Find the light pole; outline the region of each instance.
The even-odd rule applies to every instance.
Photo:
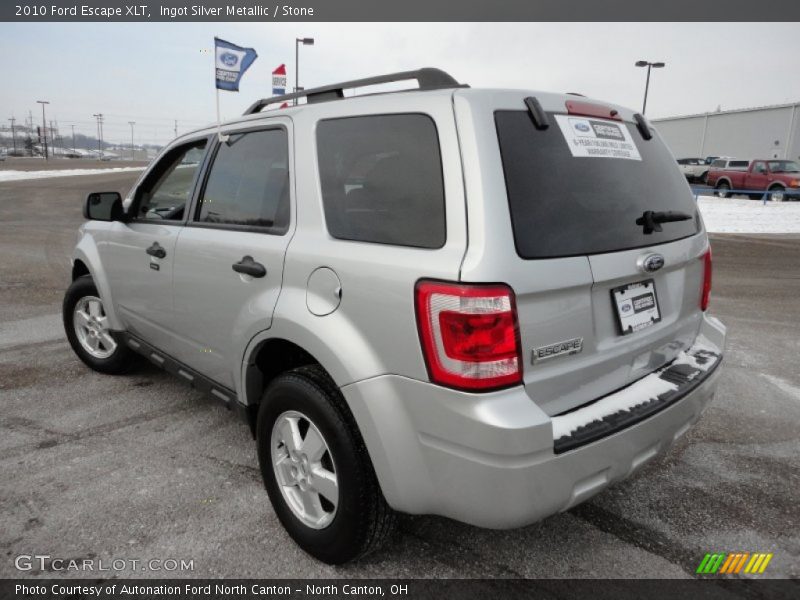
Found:
[[[42,105],[42,131],[44,138],[44,144],[45,160],[48,160],[47,133],[46,130],[45,109],[45,105],[50,103],[48,101],[36,101]]]
[[[12,116],[9,120],[11,123],[12,140],[13,146],[13,150],[15,157],[16,155],[16,148],[15,129],[14,127],[16,119]]]
[[[72,144],[73,154],[76,154],[75,141],[75,128],[74,123],[72,126],[71,124],[72,136]]]
[[[134,158],[134,128],[135,122],[131,121],[127,123],[131,126],[131,159],[133,162]]]
[[[93,114],[97,121],[97,130],[98,152],[98,159],[102,159],[102,151],[101,142],[102,134],[101,125],[103,116],[102,113]]]
[[[663,62],[651,62],[640,60],[635,63],[635,67],[647,67],[647,72],[646,85],[644,95],[642,115],[645,115],[646,111],[647,98],[648,94],[650,77],[651,68],[663,68],[666,64]]]
[[[296,58],[295,65],[296,69],[295,84],[295,91],[298,92],[300,91],[299,78],[299,45],[314,45],[314,38],[296,38]],[[293,104],[296,105],[298,104],[298,100],[299,99],[295,98]]]

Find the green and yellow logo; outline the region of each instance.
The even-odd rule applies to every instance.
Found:
[[[696,574],[763,574],[773,555],[772,553],[757,553],[742,552],[738,553],[707,553],[696,570]]]

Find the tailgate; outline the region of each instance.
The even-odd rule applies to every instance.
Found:
[[[509,282],[515,291],[524,363],[524,384],[528,395],[551,416],[585,404],[634,382],[673,360],[695,341],[702,315],[699,306],[703,276],[702,256],[706,247],[705,236],[700,235],[668,244],[616,253],[529,262],[525,270]],[[623,334],[612,290],[645,281],[652,281],[659,312],[659,321],[641,330]],[[664,267],[652,273],[646,273],[639,266],[644,258],[656,254],[664,257]]]
[[[568,411],[620,389],[663,366],[693,343],[701,322],[700,301],[704,270],[702,258],[708,243],[697,208],[684,177],[658,134],[647,140],[632,122],[596,117],[586,118],[549,107],[559,105],[550,98],[545,104],[550,126],[537,128],[521,96],[518,110],[495,110],[493,114],[500,154],[514,245],[506,280],[515,291],[524,363],[524,383],[527,394],[551,416]]]

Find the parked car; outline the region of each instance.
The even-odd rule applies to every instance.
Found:
[[[708,314],[712,252],[696,204],[662,139],[642,116],[622,107],[568,95],[528,91],[470,89],[438,69],[425,69],[327,86],[256,102],[241,118],[185,134],[170,143],[144,172],[124,200],[116,193],[89,194],[62,311],[67,337],[78,358],[97,371],[120,374],[134,367],[137,353],[237,410],[253,431],[265,487],[280,522],[303,549],[324,562],[343,563],[375,549],[391,534],[396,512],[441,515],[482,527],[516,528],[577,505],[667,450],[700,416],[714,394],[726,336],[725,326]],[[421,89],[343,98],[346,89],[416,78]],[[309,102],[282,110],[260,111],[300,96]]]
[[[749,166],[751,161],[728,157],[718,157],[713,159],[710,165],[709,171],[716,170],[716,171],[723,170],[732,170],[745,171]]]
[[[681,171],[689,182],[703,181],[708,171],[708,165],[706,164],[705,159],[699,158],[684,158],[676,160]]]
[[[750,162],[745,170],[738,168],[712,169],[709,175],[709,184],[715,188],[715,194],[726,198],[731,196],[731,190],[745,190],[751,198],[762,198],[766,192],[773,200],[800,199],[800,165],[795,161],[775,159],[757,159]]]

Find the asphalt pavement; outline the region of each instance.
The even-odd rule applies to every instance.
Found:
[[[179,572],[141,570],[141,563],[113,573],[118,576],[267,577],[691,577],[706,551],[773,552],[765,577],[800,577],[800,368],[800,235],[714,235],[714,281],[711,311],[729,326],[729,343],[717,396],[699,423],[666,456],[655,459],[632,478],[614,486],[581,505],[526,528],[491,532],[437,517],[401,517],[398,535],[385,550],[346,567],[329,567],[310,558],[296,547],[278,523],[261,483],[254,443],[246,426],[220,404],[150,365],[128,376],[106,376],[90,371],[70,352],[60,321],[60,302],[69,281],[69,256],[81,218],[81,204],[88,191],[126,191],[137,176],[135,172],[0,183],[0,577],[98,577],[109,573],[16,569],[15,560],[19,555],[42,554],[69,559],[192,561],[192,569]]]

